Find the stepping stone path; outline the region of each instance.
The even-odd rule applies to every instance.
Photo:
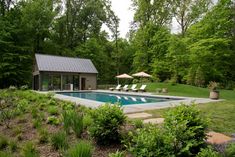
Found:
[[[132,119],[139,118],[147,118],[152,116],[152,115],[148,113],[142,112],[143,113],[139,113],[127,114],[127,117]]]
[[[215,132],[211,131],[213,132],[209,132],[207,133],[208,137],[207,142],[213,144],[223,144],[228,142],[234,139],[232,139],[232,138],[223,134]]]
[[[142,121],[145,123],[149,123],[156,124],[160,124],[164,122],[164,118],[153,118],[151,119],[146,119]]]

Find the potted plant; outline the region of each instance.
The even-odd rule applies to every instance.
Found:
[[[220,84],[216,83],[218,82],[212,81],[210,82],[209,83],[208,87],[210,90],[210,94],[209,98],[214,99],[219,99],[219,95],[218,86]]]

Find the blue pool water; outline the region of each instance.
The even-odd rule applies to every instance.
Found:
[[[106,103],[110,103],[114,104],[115,103],[119,103],[122,105],[127,105],[140,104],[151,103],[169,101],[174,100],[178,100],[180,99],[169,98],[155,97],[141,96],[122,94],[105,93],[97,92],[62,92],[57,94],[59,94],[75,97],[92,100]]]

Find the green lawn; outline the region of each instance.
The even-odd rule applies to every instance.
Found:
[[[221,99],[224,99],[224,101],[213,103],[209,103],[197,105],[198,107],[202,112],[202,113],[211,119],[210,126],[209,124],[210,129],[216,131],[224,133],[229,134],[235,133],[235,91],[229,90],[220,90],[220,93]],[[155,92],[157,88],[168,88],[169,93],[167,95],[183,96],[196,97],[208,97],[210,91],[206,88],[201,88],[188,85],[176,84],[178,85],[173,85],[165,83],[147,83],[147,91],[154,92]],[[146,111],[152,114],[156,117],[162,117],[164,113],[167,109],[163,109],[159,110],[156,110]]]

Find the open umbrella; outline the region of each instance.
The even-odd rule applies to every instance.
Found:
[[[125,74],[122,74],[115,77],[118,78],[118,83],[119,85],[119,80],[120,78],[123,79],[121,78],[126,79],[124,78],[128,79],[132,79],[133,77],[129,75],[124,73]]]
[[[139,72],[132,75],[132,76],[144,78],[144,77],[147,78],[152,77],[152,76],[142,71],[143,72]],[[141,81],[142,83],[142,80]]]

